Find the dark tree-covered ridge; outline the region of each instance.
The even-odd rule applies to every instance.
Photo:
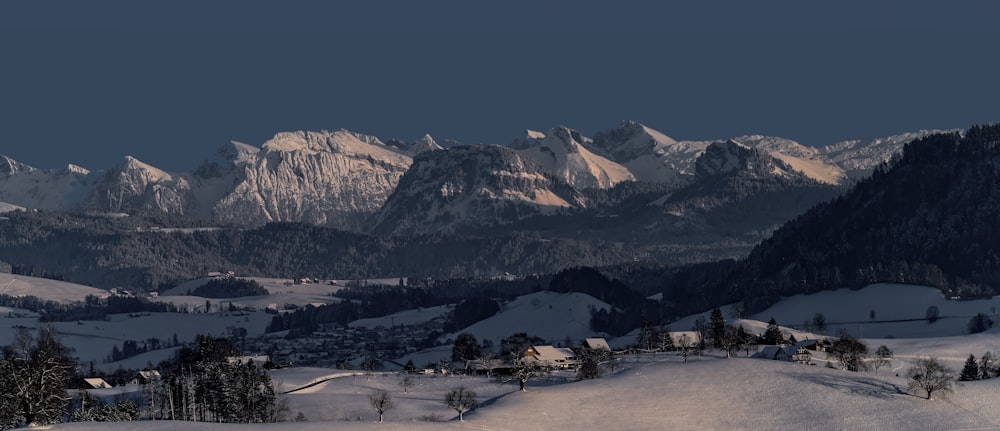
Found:
[[[972,298],[994,295],[1000,286],[1000,176],[1000,125],[972,127],[964,136],[957,133],[931,135],[906,145],[901,157],[876,169],[874,174],[837,199],[820,205],[784,225],[751,253],[734,279],[725,284],[738,287],[734,295],[746,300],[750,309],[757,310],[773,302],[781,295],[813,292],[844,287],[858,288],[876,282],[911,283],[938,287],[949,296]]]

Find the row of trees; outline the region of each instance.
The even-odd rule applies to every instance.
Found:
[[[464,421],[464,413],[474,408],[477,404],[477,394],[473,391],[463,386],[460,386],[449,391],[444,398],[444,403],[458,413],[460,421]],[[369,404],[378,414],[380,423],[383,422],[383,417],[385,413],[395,407],[394,401],[391,395],[388,391],[380,389],[372,390],[368,395]]]
[[[996,355],[991,352],[987,351],[977,360],[973,354],[970,354],[960,374],[959,380],[963,381],[984,380],[996,377],[1000,377],[1000,360]]]
[[[254,280],[235,277],[223,277],[219,278],[213,278],[187,293],[191,295],[207,298],[234,298],[250,296],[264,296],[269,294],[268,290]]]
[[[240,356],[240,350],[224,338],[214,338],[206,336],[197,336],[195,348],[184,348],[179,351],[174,369],[159,382],[150,385],[147,393],[149,409],[153,418],[215,422],[248,423],[275,422],[285,420],[287,415],[287,407],[278,397],[267,371],[251,362],[242,363],[229,359]]]

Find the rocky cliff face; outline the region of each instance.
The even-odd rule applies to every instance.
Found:
[[[374,137],[341,130],[333,132],[303,132],[281,133],[264,144],[252,160],[242,164],[242,171],[233,178],[237,182],[234,188],[214,205],[212,212],[217,221],[236,224],[256,224],[274,221],[297,221],[330,226],[348,230],[360,230],[368,218],[380,208],[395,188],[397,183],[412,161],[409,157],[386,146]]]
[[[177,214],[184,214],[191,188],[187,180],[182,177],[172,175],[127,155],[123,163],[104,174],[95,185],[85,204],[85,209],[112,212],[127,212],[131,210],[149,210]]]
[[[737,141],[731,140],[724,142],[714,143],[708,146],[703,155],[696,160],[695,175],[697,179],[702,180],[708,177],[719,176],[737,176],[747,178],[765,178],[771,176],[786,178],[807,179],[806,175],[793,169],[790,165],[772,156],[767,151],[749,147]]]

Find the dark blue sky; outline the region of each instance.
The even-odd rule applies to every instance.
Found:
[[[258,146],[277,131],[345,128],[386,138],[416,139],[426,133],[463,142],[508,143],[526,128],[544,130],[563,124],[590,134],[633,118],[678,139],[711,139],[756,133],[788,137],[812,146],[853,138],[869,138],[918,129],[967,127],[971,124],[1000,121],[1000,56],[996,55],[1000,29],[993,21],[1000,11],[997,2],[831,2],[771,1],[678,2],[548,2],[400,1],[355,2],[162,2],[161,6],[131,1],[64,2],[30,1],[0,3],[0,153],[45,169],[75,163],[93,169],[108,168],[127,154],[168,170],[187,170],[230,139]]]

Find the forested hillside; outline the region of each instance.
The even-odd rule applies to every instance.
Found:
[[[389,240],[305,224],[269,224],[257,229],[223,229],[189,232],[147,231],[139,232],[130,227],[135,221],[118,221],[104,217],[48,212],[14,212],[0,223],[0,265],[16,273],[66,280],[105,288],[118,287],[153,289],[204,275],[212,271],[233,271],[242,276],[341,278],[406,277],[472,277],[498,275],[506,272],[523,274],[552,273],[562,268],[581,265],[605,265],[632,259],[632,251],[595,241],[544,238],[533,234],[514,234],[489,238],[428,237],[404,240]]]
[[[948,296],[977,297],[995,295],[1000,284],[1000,161],[1000,125],[972,127],[964,136],[957,134],[933,135],[907,144],[901,158],[876,170],[872,177],[861,182],[844,196],[819,206],[788,223],[753,251],[745,263],[745,276],[757,281],[741,283],[743,297],[753,304],[773,302],[778,295],[816,291],[845,286],[857,288],[874,282],[896,282],[922,284],[940,287]]]
[[[908,283],[939,287],[947,297],[978,298],[996,295],[1000,290],[1000,126],[974,126],[963,135],[956,133],[932,135],[909,143],[900,157],[879,167],[871,177],[861,181],[842,196],[818,205],[784,225],[743,259],[700,263],[685,266],[626,264],[604,267],[601,272],[644,294],[661,293],[664,320],[694,311],[703,311],[722,304],[741,302],[747,312],[760,311],[784,296],[848,287],[854,289],[875,283]]]

